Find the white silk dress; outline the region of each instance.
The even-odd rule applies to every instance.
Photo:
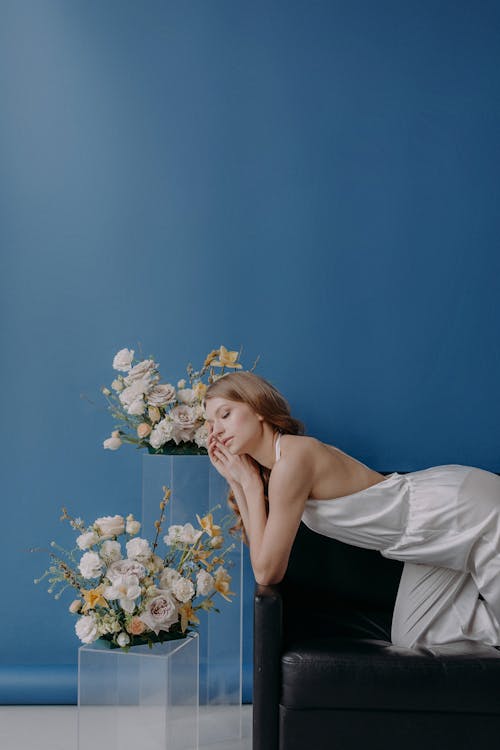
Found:
[[[500,647],[500,477],[490,471],[451,463],[405,474],[393,473],[377,484],[353,494],[328,500],[307,499],[302,518],[303,523],[313,531],[351,545],[377,550],[385,557],[404,561],[404,567],[398,590],[392,621],[391,640],[394,645],[410,648],[471,640]],[[280,456],[280,434],[276,443],[276,461]]]

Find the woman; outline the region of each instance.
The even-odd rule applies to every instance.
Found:
[[[229,503],[240,518],[236,528],[241,528],[245,542],[249,544],[252,568],[258,584],[279,583],[285,574],[292,545],[301,520],[314,531],[352,545],[379,550],[383,556],[405,561],[393,615],[391,638],[395,645],[410,647],[464,640],[474,640],[500,647],[500,477],[482,469],[454,464],[435,467],[402,475],[393,471],[387,478],[343,452],[312,437],[305,437],[302,423],[292,417],[287,401],[269,382],[251,372],[244,371],[225,374],[207,388],[204,403],[209,429],[208,454],[213,465],[230,485]]]

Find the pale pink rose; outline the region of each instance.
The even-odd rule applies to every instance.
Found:
[[[176,399],[176,389],[170,384],[161,384],[153,387],[148,394],[148,404],[157,407],[164,406],[175,401]]]
[[[157,368],[157,363],[150,359],[148,359],[137,364],[128,371],[128,375],[124,379],[125,386],[129,386],[138,380],[145,379],[150,379],[153,372]]]
[[[187,405],[183,405],[172,408],[169,415],[173,424],[173,432],[172,437],[176,444],[193,440],[196,429],[199,425],[199,421],[195,409]]]
[[[140,424],[139,424],[137,428],[137,434],[140,439],[142,439],[146,437],[151,433],[151,429],[152,429],[150,425],[144,422]]]
[[[145,623],[138,617],[134,616],[130,621],[127,627],[128,632],[133,635],[141,635],[145,631],[146,627]]]
[[[140,619],[152,630],[157,634],[162,630],[168,631],[172,625],[178,621],[178,605],[175,601],[174,597],[168,592],[157,590],[156,596],[148,602],[143,613],[140,615]]]
[[[113,360],[113,368],[116,370],[128,372],[130,369],[134,354],[134,350],[130,350],[126,348],[119,351],[115,356]]]

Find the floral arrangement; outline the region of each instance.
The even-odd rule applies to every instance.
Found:
[[[202,403],[208,385],[223,376],[225,369],[243,369],[238,361],[239,353],[221,346],[208,354],[201,369],[195,372],[190,362],[186,368],[190,384],[184,379],[179,380],[176,387],[170,383],[161,383],[161,376],[154,358],[139,360],[134,359],[134,350],[122,349],[114,356],[113,368],[120,373],[113,381],[110,388],[103,387],[102,391],[108,401],[109,410],[118,423],[111,436],[102,442],[105,449],[116,450],[125,442],[136,444],[138,448],[147,448],[149,452],[163,454],[207,454],[208,430]],[[258,357],[251,370],[257,365]],[[207,384],[202,380],[206,376]]]
[[[52,541],[51,546],[58,551],[50,553],[52,564],[35,584],[48,577],[50,585],[48,591],[58,599],[67,587],[73,587],[79,595],[69,606],[70,612],[79,616],[75,626],[76,633],[82,642],[88,644],[100,638],[110,641],[111,646],[127,650],[131,645],[147,644],[184,637],[200,623],[197,610],[216,611],[214,596],[218,594],[229,602],[231,577],[224,565],[226,556],[234,547],[234,543],[222,551],[224,544],[223,526],[214,524],[212,511],[202,518],[196,515],[199,529],[190,524],[170,526],[162,540],[168,549],[163,557],[157,553],[165,509],[172,492],[164,486],[164,497],[160,504],[161,516],[155,523],[156,534],[152,545],[145,539],[137,536],[142,525],[132,516],[106,516],[98,518],[88,527],[81,518],[72,518],[63,507],[61,520],[67,520],[78,535],[75,548],[69,551]]]

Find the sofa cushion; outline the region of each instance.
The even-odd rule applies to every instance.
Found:
[[[500,651],[493,647],[469,641],[446,645],[408,649],[394,646],[386,640],[334,637],[336,638],[304,637],[289,642],[281,658],[282,678],[281,705],[295,709],[324,708],[368,710],[392,710],[500,713]]]

